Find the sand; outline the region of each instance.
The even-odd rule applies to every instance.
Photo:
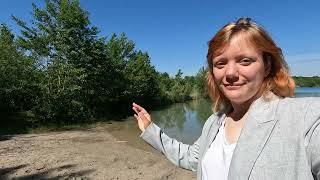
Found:
[[[5,136],[0,137],[0,179],[85,179],[136,180],[150,180],[154,179],[183,180],[196,179],[196,173],[179,168],[170,163],[163,155],[156,151],[139,138],[139,131],[133,132],[126,131],[118,124],[100,126],[85,130],[78,130],[32,134]]]

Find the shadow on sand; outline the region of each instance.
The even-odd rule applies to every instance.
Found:
[[[3,180],[10,179],[24,180],[35,179],[67,179],[77,177],[82,177],[82,179],[90,179],[85,177],[84,176],[91,173],[95,171],[96,170],[91,169],[72,172],[63,173],[63,175],[54,175],[55,173],[53,172],[57,171],[61,171],[66,170],[70,168],[76,167],[76,165],[75,164],[71,164],[65,165],[35,173],[31,174],[23,175],[19,176],[14,174],[20,169],[30,166],[27,164],[11,167],[0,168],[0,179],[5,179]]]

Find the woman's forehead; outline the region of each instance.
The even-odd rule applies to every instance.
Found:
[[[259,54],[260,52],[256,46],[249,37],[245,36],[237,35],[228,40],[230,41],[224,45],[224,47],[219,48],[219,49],[216,53],[216,57],[222,56],[232,53],[236,55],[243,54]]]

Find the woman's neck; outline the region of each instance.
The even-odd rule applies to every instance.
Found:
[[[232,105],[233,110],[227,115],[232,118],[234,121],[238,121],[242,119],[242,118],[248,111],[252,103],[262,95],[257,95],[253,97],[249,100],[243,103],[231,103]]]
[[[235,121],[237,121],[241,120],[244,115],[245,115],[249,108],[251,104],[242,104],[240,105],[233,105],[233,111],[232,111],[227,115],[230,117]]]

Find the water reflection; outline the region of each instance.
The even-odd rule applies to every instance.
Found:
[[[172,105],[167,108],[160,111],[155,111],[151,113],[152,119],[159,127],[163,129],[165,133],[172,137],[174,137],[179,140],[185,143],[192,143],[199,137],[204,123],[207,119],[212,113],[211,108],[211,103],[209,99],[201,99],[199,100],[195,100],[184,103],[179,103]]]
[[[212,113],[212,107],[211,109],[212,104],[210,99],[200,99],[196,100],[189,102],[191,107],[192,111],[196,112],[196,118],[198,122],[202,125],[204,124],[207,119]]]

